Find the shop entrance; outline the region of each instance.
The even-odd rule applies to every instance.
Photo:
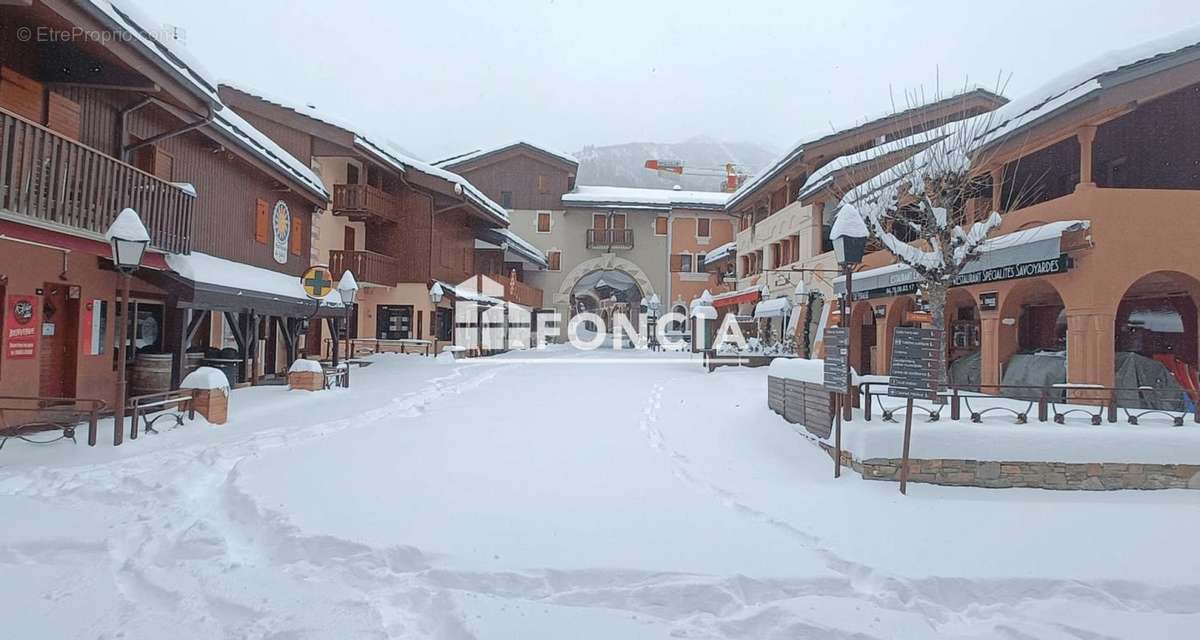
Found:
[[[391,340],[398,339],[412,339],[413,324],[413,307],[409,305],[379,305],[377,309],[377,338]]]
[[[79,288],[61,283],[46,283],[43,288],[41,325],[40,330],[39,395],[46,397],[73,397],[76,390],[76,376],[78,345],[78,332]]]

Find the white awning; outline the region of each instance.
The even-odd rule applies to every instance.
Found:
[[[287,274],[197,252],[188,254],[167,254],[165,259],[168,265],[175,273],[195,283],[202,283],[235,291],[252,292],[261,297],[277,301],[307,302],[311,299],[306,295],[300,276]],[[336,290],[332,289],[322,300],[322,306],[342,307],[341,297]]]
[[[955,278],[953,286],[962,286],[1066,272],[1070,266],[1061,242],[1063,234],[1069,232],[1084,231],[1090,228],[1089,220],[1068,220],[1048,223],[998,236],[985,241],[980,247],[980,255]],[[922,279],[911,267],[900,263],[854,273],[853,278],[853,299],[862,299],[912,294]],[[845,291],[845,277],[839,275],[834,281],[834,294],[839,295]]]
[[[792,304],[790,299],[786,297],[781,297],[759,302],[755,307],[754,316],[755,319],[780,317],[788,316],[791,312]]]

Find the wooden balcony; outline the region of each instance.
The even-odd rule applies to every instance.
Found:
[[[398,261],[393,257],[369,251],[330,250],[330,270],[335,279],[339,279],[348,268],[358,282],[365,285],[394,286],[399,282],[399,268]]]
[[[332,211],[334,215],[345,216],[357,221],[362,221],[372,217],[391,222],[401,222],[403,205],[398,197],[373,186],[357,184],[334,184]]]
[[[519,280],[512,280],[507,276],[500,274],[488,274],[487,277],[504,284],[505,290],[505,300],[532,308],[541,308],[543,301],[543,291]]]
[[[120,210],[128,207],[136,210],[151,235],[153,246],[172,253],[189,253],[194,197],[179,187],[0,108],[0,209],[26,217],[51,227],[59,226],[84,231],[92,235],[103,235]]]
[[[586,237],[587,249],[597,249],[607,251],[633,249],[633,229],[592,229],[587,229]]]

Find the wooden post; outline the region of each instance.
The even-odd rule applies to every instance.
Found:
[[[1096,133],[1096,127],[1088,125],[1080,128],[1077,135],[1080,153],[1080,175],[1077,189],[1095,187],[1093,171],[1093,144]]]
[[[839,406],[841,401],[842,394],[833,393],[834,403],[834,430],[835,434],[834,477],[839,479],[841,466],[840,461],[842,453],[841,441],[842,421],[841,411]]]
[[[957,387],[952,388],[951,420],[958,421],[961,416],[961,412],[959,390]]]
[[[900,493],[906,496],[910,450],[911,431],[913,407],[913,400],[910,396],[906,401],[906,417],[903,438],[902,455],[900,471]]]
[[[88,442],[89,446],[95,446],[97,441],[98,429],[98,416],[97,405],[93,402],[89,415]]]
[[[118,325],[117,383],[116,402],[114,409],[114,446],[122,445],[125,413],[125,401],[127,383],[126,378],[126,366],[129,318],[130,309],[129,298],[130,300],[131,273],[121,273],[121,315]]]

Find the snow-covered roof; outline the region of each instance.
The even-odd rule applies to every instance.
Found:
[[[508,213],[503,207],[491,200],[461,176],[413,157],[401,149],[399,145],[382,135],[367,132],[343,119],[323,112],[311,105],[302,105],[228,82],[222,82],[224,86],[287,110],[346,131],[354,137],[354,143],[358,148],[401,173],[411,170],[442,179],[461,187],[462,195],[501,220],[508,221]]]
[[[514,252],[521,258],[544,268],[548,266],[548,261],[544,253],[539,249],[508,228],[482,229],[482,236],[484,240],[496,246],[506,245],[508,251]]]
[[[1120,83],[1122,73],[1132,67],[1161,60],[1174,55],[1187,53],[1189,58],[1200,58],[1200,27],[1185,30],[1126,49],[1110,51],[1058,76],[1041,87],[996,110],[992,127],[981,136],[980,144],[992,143],[1009,136],[1110,85]]]
[[[504,300],[483,294],[465,287],[457,287],[443,281],[435,281],[433,286],[441,288],[443,294],[449,294],[460,300],[493,305],[503,304]]]
[[[518,146],[526,146],[559,159],[567,163],[578,166],[579,162],[574,156],[553,149],[544,145],[531,142],[527,140],[518,140],[509,143],[482,149],[478,149],[439,160],[433,163],[434,165],[448,167],[463,164],[490,155],[502,152]]]
[[[729,207],[735,206],[755,190],[776,176],[785,168],[804,154],[806,148],[826,141],[836,136],[845,135],[890,119],[901,119],[906,115],[929,109],[954,101],[960,101],[971,94],[999,102],[1005,101],[1002,97],[986,89],[979,87],[968,87],[964,91],[946,98],[915,106],[904,111],[887,113],[844,128],[828,131],[816,132],[802,138],[763,170],[743,183],[732,195],[728,202]]]
[[[308,167],[221,103],[215,82],[210,81],[200,65],[194,60],[181,41],[161,39],[157,36],[167,32],[160,23],[145,15],[131,2],[123,0],[87,0],[86,6],[96,9],[100,16],[130,36],[125,41],[139,48],[170,73],[179,78],[197,94],[212,105],[215,113],[213,124],[217,130],[293,178],[319,198],[328,200],[329,195],[319,177]]]
[[[703,266],[708,266],[733,255],[736,253],[736,241],[731,241],[717,247],[704,256]]]
[[[567,205],[584,206],[600,206],[622,208],[639,208],[668,209],[672,207],[691,208],[723,208],[731,194],[717,192],[601,186],[577,186],[573,191],[562,196],[563,203]]]
[[[850,169],[876,160],[884,156],[897,152],[917,149],[935,142],[940,136],[935,132],[928,131],[884,143],[856,153],[837,157],[811,173],[800,190],[799,197],[803,198],[818,191],[834,181],[834,173],[844,169]]]
[[[780,297],[762,301],[757,304],[754,310],[754,319],[780,317],[788,315],[792,309],[792,305],[791,300],[787,297]]]
[[[198,252],[187,254],[167,254],[165,260],[172,270],[188,280],[239,290],[257,292],[280,300],[309,301],[301,282],[300,277],[225,259]],[[323,306],[343,307],[337,290],[332,290],[322,301]]]

